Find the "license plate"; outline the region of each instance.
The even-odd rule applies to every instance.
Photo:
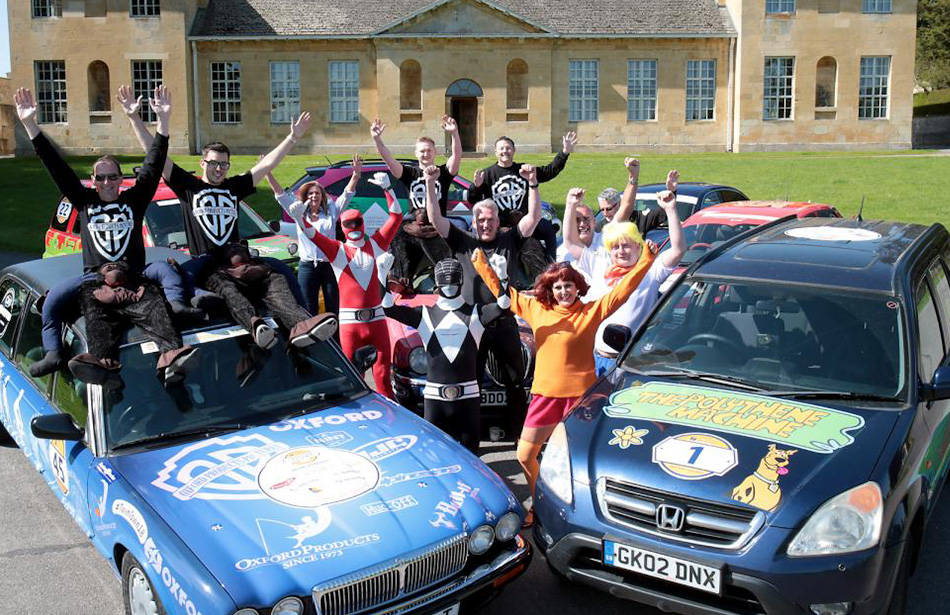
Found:
[[[436,611],[433,615],[458,615],[460,607],[460,603],[456,603],[452,605]]]
[[[481,406],[501,406],[506,405],[507,397],[505,390],[500,390],[496,391],[481,391]]]
[[[708,592],[717,594],[721,594],[721,573],[720,569],[611,541],[604,541],[604,563],[608,565]]]

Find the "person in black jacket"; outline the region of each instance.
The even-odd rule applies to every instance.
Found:
[[[501,226],[505,228],[514,226],[528,212],[528,185],[520,173],[522,163],[514,162],[515,144],[510,137],[502,136],[495,141],[496,164],[475,173],[473,186],[469,191],[469,202],[473,204],[490,197],[498,207]],[[532,241],[526,243],[520,257],[527,278],[532,281],[548,262],[555,261],[557,245],[556,229],[550,221],[542,218],[531,238],[544,242],[544,253],[538,253],[538,244]],[[562,149],[548,165],[537,167],[537,182],[543,183],[554,179],[563,169],[578,140],[575,132],[570,131],[562,139]]]
[[[149,103],[158,118],[157,133],[134,185],[127,190],[120,192],[122,177],[118,162],[109,155],[94,162],[92,181],[95,188],[86,188],[41,131],[35,119],[37,109],[31,91],[21,88],[16,92],[15,101],[18,115],[39,156],[53,180],[80,216],[84,276],[64,281],[68,288],[54,287],[47,299],[48,305],[62,305],[57,296],[78,296],[86,323],[87,340],[89,351],[69,360],[70,371],[81,381],[118,387],[118,346],[124,325],[136,325],[158,346],[160,353],[157,364],[158,375],[168,384],[180,381],[195,349],[182,345],[182,338],[172,324],[171,309],[159,289],[146,278],[145,249],[142,228],[145,212],[155,193],[167,155],[171,102],[166,88],[158,87]],[[50,357],[50,348],[33,375],[43,375],[60,368],[62,356]],[[49,335],[59,344],[59,330]]]

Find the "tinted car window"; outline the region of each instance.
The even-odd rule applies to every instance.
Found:
[[[903,396],[906,379],[900,311],[892,297],[771,283],[747,283],[691,278],[670,292],[657,313],[648,321],[622,365],[647,373],[686,369],[746,380],[765,389],[846,391],[891,397]]]
[[[701,204],[701,208],[704,208],[727,201],[733,199],[724,199],[720,191],[714,190],[707,193],[703,198]]]
[[[63,369],[56,373],[53,391],[53,401],[59,410],[70,414],[79,427],[85,427],[87,419],[86,388],[85,384],[75,379],[69,369]],[[75,335],[71,329],[67,329],[65,340],[68,356],[72,357],[84,351],[83,345],[79,337]]]
[[[9,357],[14,346],[16,332],[26,297],[24,289],[14,281],[9,279],[0,283],[0,351]]]
[[[945,351],[950,344],[950,334],[947,330],[950,325],[950,284],[944,267],[939,260],[935,260],[932,264],[928,272],[930,280],[939,310],[939,315],[943,324],[944,332]]]
[[[744,194],[734,190],[724,189],[720,191],[722,202],[740,201],[749,200]]]
[[[942,359],[944,346],[936,309],[928,286],[924,280],[919,285],[915,295],[918,326],[918,354],[920,379],[925,382],[929,382]]]
[[[52,379],[51,374],[40,378],[35,378],[29,375],[28,369],[30,365],[43,358],[45,353],[42,344],[42,318],[40,312],[33,306],[22,312],[23,322],[16,347],[15,356],[15,361],[26,377],[33,381],[41,391],[46,392]],[[35,303],[35,296],[29,303]]]

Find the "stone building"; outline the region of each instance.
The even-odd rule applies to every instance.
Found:
[[[15,130],[17,119],[14,103],[12,84],[11,80],[8,76],[0,77],[0,155],[8,155],[13,154],[15,143]]]
[[[387,125],[386,140],[397,153],[408,153],[420,133],[441,139],[440,117],[447,112],[458,120],[465,150],[490,151],[497,135],[512,136],[520,151],[552,151],[566,130],[578,131],[581,151],[669,152],[911,147],[916,0],[359,0],[34,0],[9,3],[14,87],[32,87],[39,93],[43,127],[68,151],[139,151],[126,121],[112,99],[117,85],[128,84],[142,94],[161,81],[170,87],[178,107],[173,122],[172,152],[192,151],[201,143],[220,139],[239,152],[263,151],[285,136],[291,115],[304,108],[315,115],[314,127],[295,152],[336,154],[372,150],[368,124],[378,115]],[[29,148],[20,134],[18,148]]]

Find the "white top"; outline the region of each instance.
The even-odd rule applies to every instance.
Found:
[[[675,269],[675,265],[670,267],[666,266],[661,257],[657,257],[639,286],[622,306],[600,324],[596,336],[594,351],[609,356],[614,356],[617,352],[604,342],[603,335],[607,325],[614,324],[626,326],[635,331],[642,323],[658,299],[660,286]],[[584,302],[595,301],[610,291],[604,276],[612,263],[603,251],[595,251],[585,247],[579,260],[573,266],[591,280],[591,288],[584,298]]]
[[[336,227],[341,211],[346,208],[349,202],[355,194],[354,192],[344,192],[333,201],[328,203],[328,207],[315,217],[310,215],[308,221],[318,232],[331,239],[336,239]],[[297,231],[298,252],[301,260],[313,262],[327,260],[321,250],[316,246],[312,240],[302,235],[301,229],[295,224]],[[282,208],[290,215],[289,209],[298,200],[293,192],[288,190],[279,195],[275,194],[275,198]]]
[[[575,260],[572,254],[567,249],[566,245],[562,242],[560,246],[557,248],[556,257],[557,262],[574,262]],[[602,233],[598,232],[595,232],[590,247],[590,249],[596,250],[605,249],[603,243]]]

